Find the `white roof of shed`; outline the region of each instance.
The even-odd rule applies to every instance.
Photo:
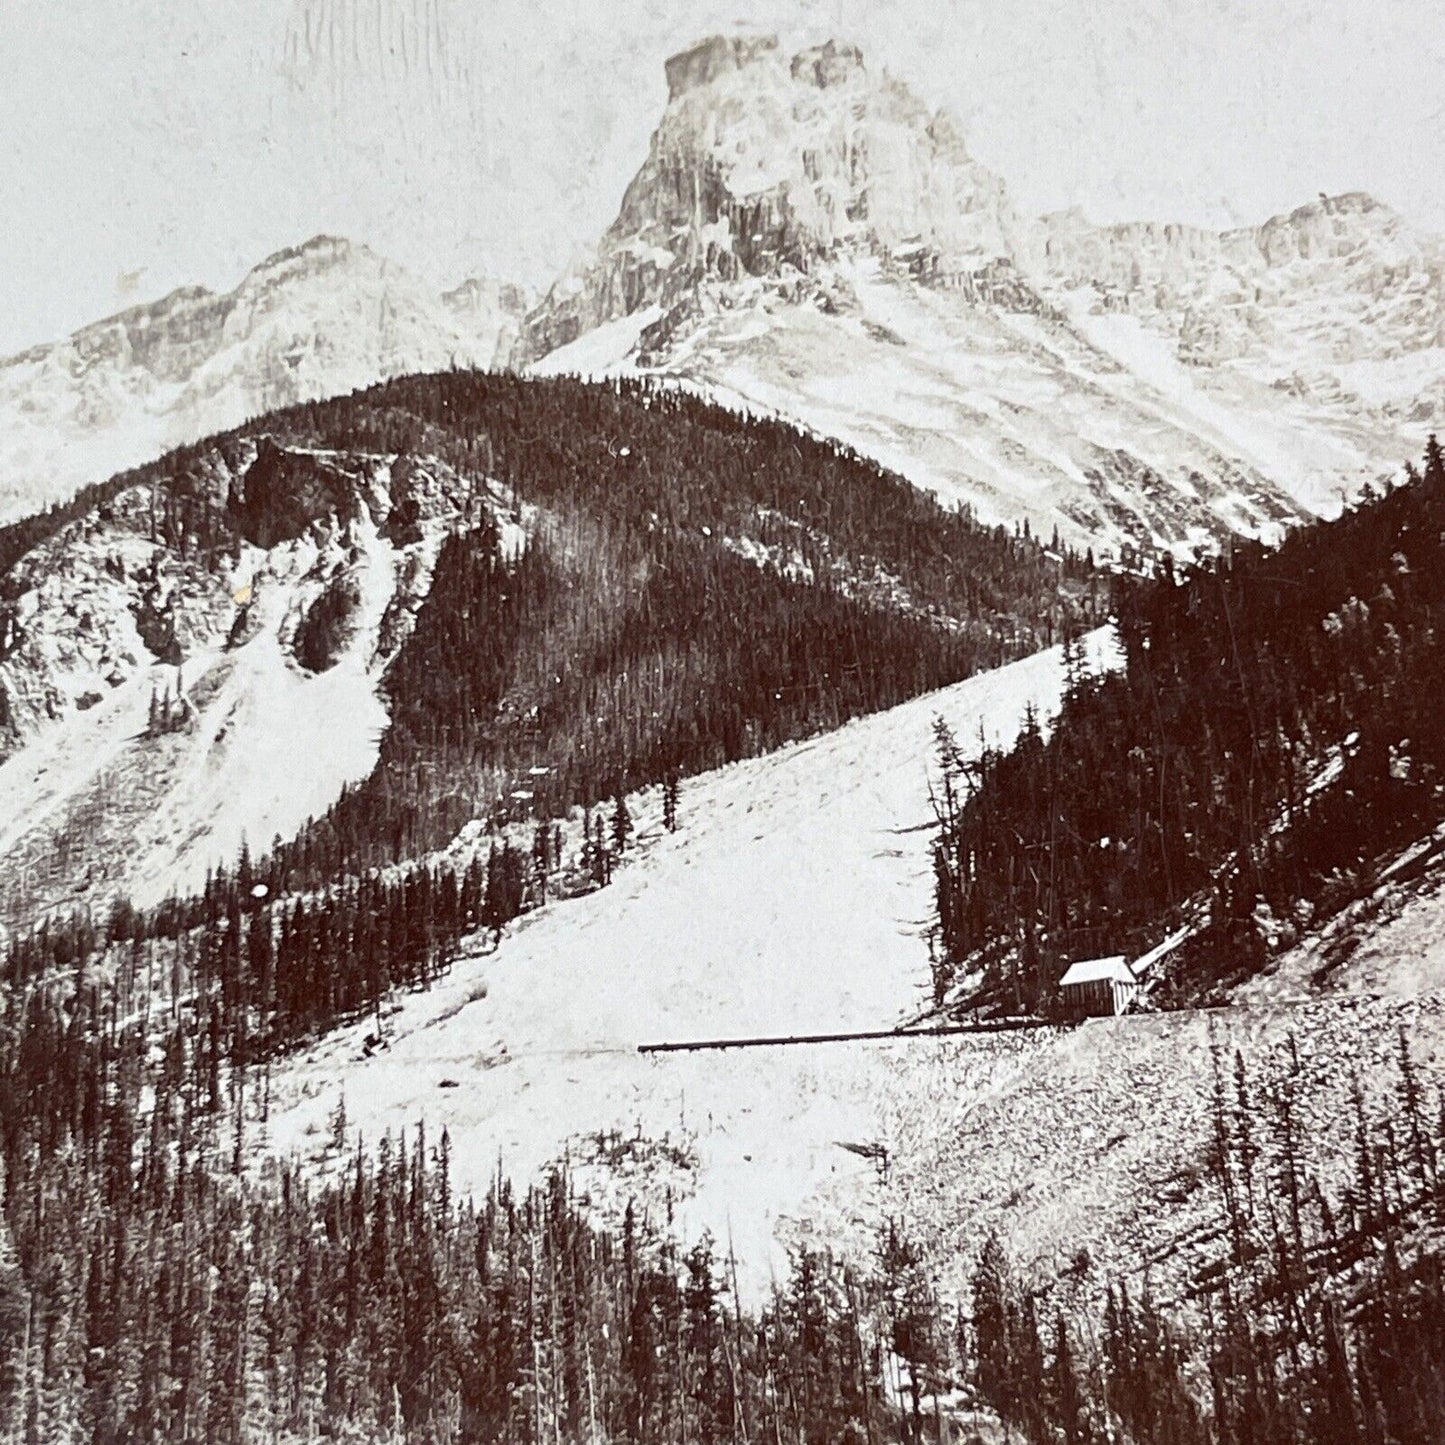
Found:
[[[1098,959],[1077,961],[1070,966],[1060,981],[1060,987],[1102,981],[1126,983],[1136,983],[1137,979],[1124,956],[1119,955]]]

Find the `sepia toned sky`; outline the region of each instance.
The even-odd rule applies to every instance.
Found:
[[[666,99],[661,61],[695,38],[716,31],[772,29],[799,45],[836,33],[960,118],[975,155],[1005,174],[1020,206],[1037,211],[1078,204],[1096,219],[1182,219],[1221,225],[1256,221],[1327,191],[1366,188],[1428,226],[1445,231],[1445,9],[1435,0],[246,0],[65,0],[64,4],[0,1],[0,356],[188,282],[227,288],[265,254],[324,230],[362,240],[444,285],[482,268],[541,287],[612,215]]]

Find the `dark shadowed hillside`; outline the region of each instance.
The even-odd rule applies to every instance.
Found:
[[[833,726],[1051,643],[1089,618],[1100,591],[1086,560],[1023,535],[981,526],[843,447],[778,422],[745,417],[646,381],[605,385],[462,372],[402,380],[356,396],[275,414],[247,430],[273,439],[221,507],[183,471],[167,487],[186,539],[210,548],[234,546],[237,534],[262,544],[355,505],[305,449],[440,461],[463,478],[489,478],[504,490],[526,541],[505,548],[490,513],[474,512],[441,546],[428,594],[382,683],[392,716],[376,770],[312,830],[301,847],[307,877],[407,856],[444,842],[468,818],[552,813],[676,774],[686,775]],[[391,528],[405,528],[412,504],[394,466]]]
[[[1058,726],[1048,742],[1032,729],[1009,756],[990,756],[966,774],[949,764],[950,740],[941,740],[943,827],[937,850],[940,959],[934,991],[1030,1008],[1047,1000],[1066,960],[1114,952],[1141,953],[1179,925],[1194,933],[1169,963],[1169,994],[1195,998],[1259,969],[1270,952],[1359,895],[1385,857],[1431,832],[1445,817],[1445,735],[1440,708],[1445,667],[1439,632],[1445,593],[1445,463],[1433,440],[1423,470],[1386,496],[1372,495],[1337,521],[1294,532],[1277,550],[1242,544],[1225,557],[1178,570],[1168,564],[1151,580],[1118,579],[1113,600],[1127,667],[1115,677],[1077,676]]]

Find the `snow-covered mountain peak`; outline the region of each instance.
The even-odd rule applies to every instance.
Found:
[[[372,254],[364,244],[356,244],[343,237],[320,233],[295,246],[283,248],[269,256],[252,268],[249,276],[277,275],[293,269],[321,267],[346,261],[356,254]]]
[[[667,62],[670,99],[646,156],[593,260],[563,279],[529,320],[529,351],[539,356],[593,328],[653,304],[669,305],[704,280],[784,279],[813,274],[842,253],[927,254],[934,269],[970,271],[1014,254],[1018,218],[1001,179],[972,159],[957,128],[890,75],[870,71],[858,46],[834,39],[787,56],[774,36],[707,39]]]
[[[960,127],[840,39],[789,55],[775,37],[711,37],[668,61],[669,101],[612,226],[527,319],[523,355],[546,370],[659,372],[840,436],[913,480],[994,520],[1053,528],[1080,545],[1192,548],[1225,532],[1268,532],[1395,472],[1445,414],[1445,288],[1441,242],[1363,192],[1321,197],[1259,224],[1221,231],[1170,222],[1095,224],[1077,209],[1035,218],[1020,216],[1002,179],[972,158]]]
[[[347,284],[342,274],[350,268],[355,278],[382,276],[385,266],[369,249],[335,237],[317,236],[297,247],[276,252],[249,271],[233,292],[221,295],[201,286],[182,286],[155,301],[134,306],[82,328],[69,339],[80,373],[120,364],[138,366],[165,380],[184,381],[205,361],[214,330],[231,322],[233,315],[252,313],[262,305],[276,305],[303,285],[341,286]],[[41,345],[0,364],[4,370],[28,362],[43,363],[54,355],[56,347]]]
[[[494,366],[509,362],[525,300],[514,288],[482,278],[440,296],[424,281],[360,243],[332,236],[319,236],[262,260],[228,293],[186,287],[83,328],[65,340],[0,362],[0,521],[64,498],[83,485],[276,407],[352,390],[390,376],[457,365]]]
[[[956,126],[932,112],[903,82],[868,68],[859,46],[833,38],[787,57],[773,37],[756,40],[711,39],[669,62],[670,104],[653,139],[650,159],[630,189],[611,237],[615,243],[651,226],[714,228],[710,239],[754,275],[789,261],[801,267],[845,244],[891,248],[910,240],[933,244],[953,253],[992,256],[1012,254],[1010,234],[1018,221],[1001,180],[971,159]],[[697,179],[690,212],[664,180],[680,168]],[[725,194],[710,194],[719,182]]]
[[[1366,192],[1356,191],[1332,196],[1322,193],[1318,199],[1267,221],[1259,228],[1262,251],[1273,264],[1294,254],[1307,257],[1322,245],[1328,251],[1340,254],[1354,244],[1353,238],[1367,230],[1396,231],[1403,223],[1399,213]],[[1284,241],[1285,251],[1276,251],[1276,242]]]
[[[712,85],[721,79],[747,71],[749,79],[769,83],[790,79],[822,89],[862,84],[866,69],[862,50],[854,43],[833,38],[805,48],[789,58],[775,33],[754,35],[715,35],[703,39],[667,60],[665,67],[671,103],[689,93]]]

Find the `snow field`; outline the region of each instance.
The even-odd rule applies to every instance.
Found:
[[[630,1179],[658,1212],[673,1204],[680,1228],[731,1240],[756,1282],[780,1261],[779,1239],[857,1210],[878,1171],[871,1161],[841,1147],[877,1136],[879,1088],[888,1078],[893,1041],[642,1057],[638,1043],[887,1028],[917,1013],[926,1000],[931,881],[928,785],[933,718],[944,716],[965,748],[1009,743],[1031,704],[1046,718],[1057,710],[1062,689],[1061,650],[1056,648],[810,740],[683,782],[679,833],[650,835],[603,890],[542,908],[508,929],[497,952],[467,955],[429,992],[404,996],[388,1022],[389,1048],[364,1056],[371,1019],[335,1033],[276,1073],[272,1080],[271,1147],[325,1159],[329,1117],[343,1098],[349,1123],[368,1141],[424,1123],[431,1141],[448,1130],[456,1185],[481,1191],[498,1168],[520,1180],[565,1157],[575,1164],[579,1186],[622,1201]],[[1089,641],[1099,666],[1114,656],[1106,634]],[[597,1133],[618,1137],[604,1150],[620,1169],[598,1165]]]

